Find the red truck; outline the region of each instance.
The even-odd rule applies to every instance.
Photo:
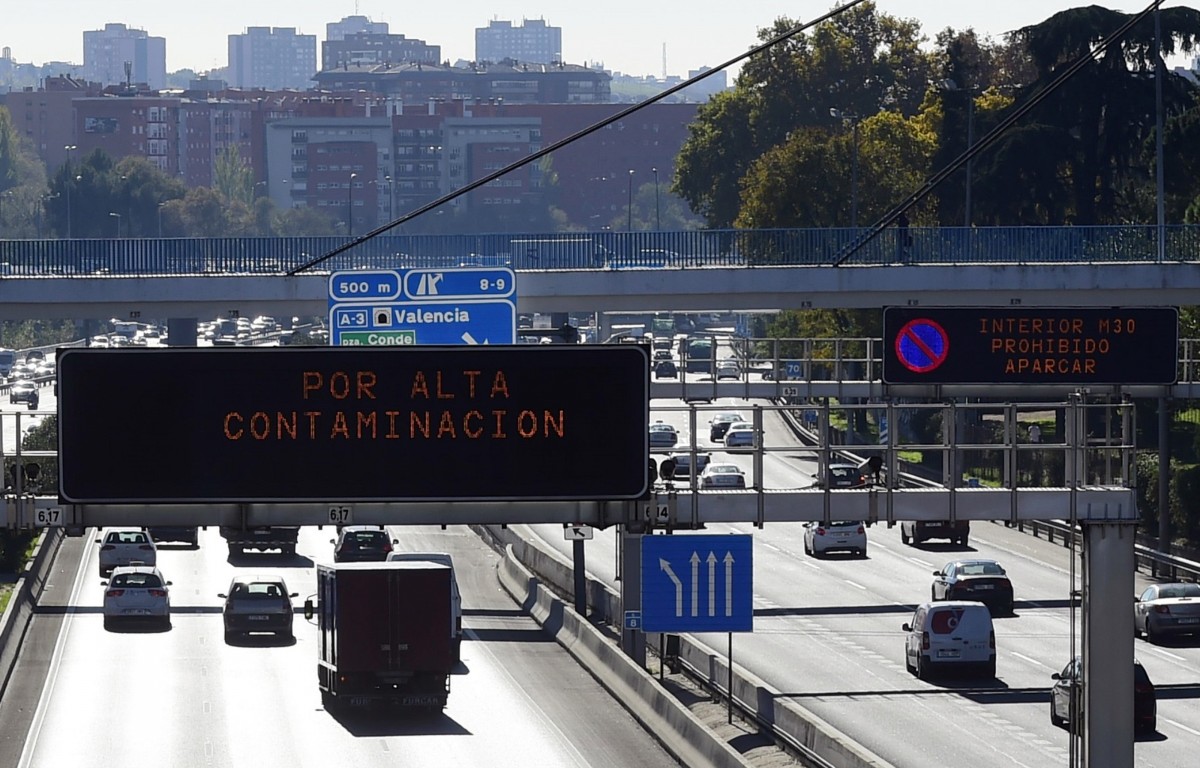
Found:
[[[343,706],[397,706],[439,711],[446,706],[454,661],[451,638],[445,630],[451,620],[452,569],[444,564],[425,561],[318,563],[316,603],[311,597],[305,604],[305,618],[318,617],[318,677],[323,703],[327,709]]]

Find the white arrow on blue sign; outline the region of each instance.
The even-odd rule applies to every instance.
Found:
[[[753,579],[752,537],[748,535],[697,535],[677,534],[668,536],[647,536],[642,539],[641,590],[642,629],[647,632],[747,632],[753,629],[752,583]]]
[[[330,343],[336,345],[415,343],[419,345],[512,344],[516,341],[516,307],[515,274],[507,267],[479,268],[341,271],[331,274],[329,283]]]
[[[384,331],[391,333],[410,331],[415,334],[415,343],[419,345],[514,344],[516,329],[516,306],[509,300],[467,301],[383,303],[379,305],[360,303],[334,305],[330,313],[331,345],[342,345],[341,333],[351,331]]]

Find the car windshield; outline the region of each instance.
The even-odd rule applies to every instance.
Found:
[[[1200,584],[1177,584],[1160,587],[1158,594],[1159,598],[1169,598],[1200,597]]]
[[[234,586],[231,596],[237,599],[278,599],[284,595],[284,591],[279,584],[272,582],[254,582],[250,583],[239,583]]]
[[[836,521],[830,523],[829,527],[834,528],[841,528],[845,527],[850,528],[856,528],[861,525],[861,521]]]
[[[650,426],[650,431],[673,432],[676,430],[671,425],[665,424],[655,424]]]
[[[829,468],[830,476],[835,479],[848,479],[857,478],[858,472],[856,468],[835,466]]]
[[[138,544],[150,543],[146,533],[139,531],[131,532],[110,532],[105,543]]]
[[[708,471],[713,474],[740,474],[740,469],[735,465],[729,465],[721,464],[719,465],[713,465],[708,468]]]
[[[121,588],[161,588],[162,584],[160,579],[156,574],[150,573],[145,573],[136,572],[132,573],[124,573],[113,576],[110,583],[110,587]]]
[[[362,531],[346,533],[345,540],[346,545],[362,547],[375,546],[387,543],[386,533],[382,531]]]
[[[966,563],[959,565],[958,570],[959,575],[969,576],[984,575],[1004,575],[1005,571],[999,564],[991,562],[978,562],[976,563]]]

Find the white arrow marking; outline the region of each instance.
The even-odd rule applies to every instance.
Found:
[[[469,332],[464,332],[461,337],[463,341],[467,344],[472,345],[479,344],[472,336]]]
[[[691,616],[695,618],[698,614],[698,567],[700,560],[698,553],[693,551],[690,561],[691,567]]]
[[[714,553],[710,551],[707,559],[708,569],[708,616],[715,616],[715,567],[717,562],[717,558]]]
[[[725,596],[726,600],[725,611],[725,617],[732,617],[733,607],[732,595],[733,589],[733,567],[734,559],[731,553],[728,551],[724,559],[725,569]]]
[[[682,585],[679,579],[674,573],[670,566],[670,564],[666,559],[660,558],[660,568],[674,584],[676,595],[676,617],[682,617],[683,613],[683,608],[682,604],[683,600]]]

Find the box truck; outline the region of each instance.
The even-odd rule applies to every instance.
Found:
[[[440,711],[447,703],[454,663],[451,636],[446,630],[451,620],[452,570],[447,565],[428,561],[394,561],[317,564],[317,594],[305,602],[305,618],[316,618],[318,630],[318,681],[324,707],[401,707]]]

